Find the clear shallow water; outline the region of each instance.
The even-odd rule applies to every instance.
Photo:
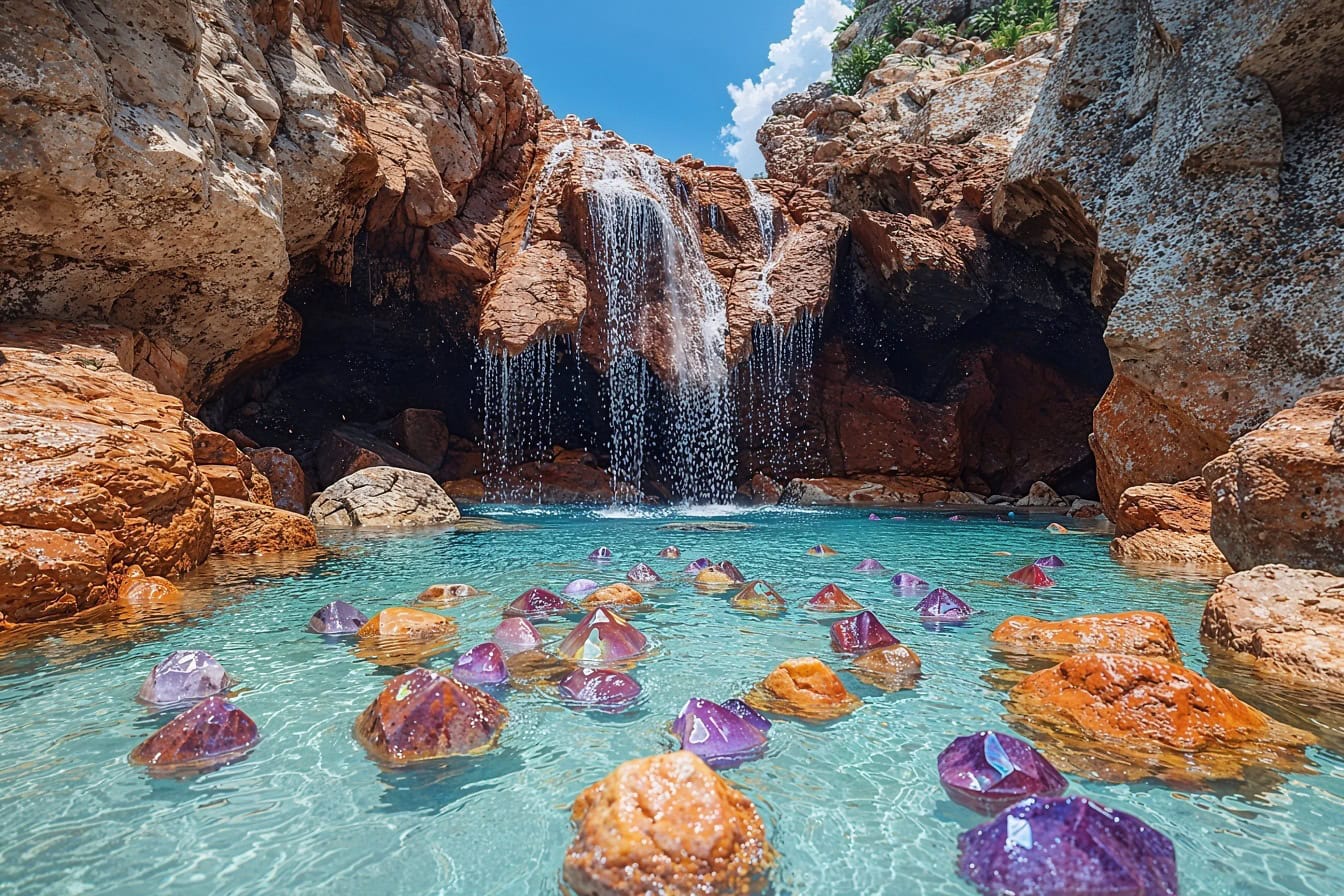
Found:
[[[720,508],[705,516],[753,523],[742,532],[667,532],[658,526],[694,518],[555,508],[490,508],[493,516],[538,527],[524,531],[348,537],[315,563],[299,569],[261,560],[213,561],[188,581],[190,621],[117,619],[92,630],[60,630],[0,646],[0,893],[364,894],[369,892],[515,894],[556,893],[574,796],[624,760],[672,748],[665,726],[690,695],[719,700],[741,693],[788,656],[817,655],[833,665],[867,704],[848,718],[824,725],[777,720],[765,758],[724,773],[759,806],[781,858],[773,876],[776,894],[966,894],[974,892],[955,876],[956,836],[981,819],[947,800],[937,782],[934,757],[956,735],[1004,724],[987,634],[1013,612],[1059,618],[1083,612],[1154,608],[1169,615],[1191,668],[1206,667],[1196,628],[1209,583],[1187,577],[1141,578],[1109,561],[1102,536],[1046,534],[1047,517],[1008,526],[986,518],[951,524],[941,514],[870,523],[865,512]],[[652,609],[631,616],[661,647],[634,670],[645,691],[638,707],[617,717],[573,712],[544,690],[506,692],[511,719],[495,752],[482,758],[392,773],[372,763],[350,736],[353,720],[392,673],[303,630],[309,614],[331,599],[348,599],[366,611],[409,602],[429,583],[463,581],[493,592],[447,611],[463,630],[459,647],[428,664],[438,668],[490,634],[502,604],[533,584],[557,589],[579,575],[617,579],[637,560],[646,560],[670,580],[647,593]],[[1072,789],[1143,818],[1175,840],[1185,894],[1344,893],[1344,764],[1337,753],[1312,749],[1319,774],[1291,776],[1268,787],[1182,794],[1154,784],[1106,785],[1071,777]],[[247,760],[192,780],[156,780],[126,762],[126,753],[173,713],[152,713],[133,700],[143,676],[168,650],[209,649],[242,684],[235,701],[259,724],[264,740]],[[832,580],[868,606],[923,659],[924,677],[915,690],[886,694],[856,681],[829,648],[826,618],[797,609],[769,621],[733,612],[722,595],[703,595],[672,573],[700,555],[734,560],[748,575],[769,579],[795,606]],[[887,576],[850,571],[866,555],[945,585],[984,612],[962,627],[931,631],[912,620],[909,599],[891,595]],[[1004,574],[1047,552],[1065,557],[1054,588],[1041,594],[998,585]],[[610,545],[617,558],[604,576],[582,558],[598,544]],[[820,541],[842,551],[837,558],[809,558],[803,551]],[[667,543],[682,547],[681,562],[655,558]],[[557,623],[542,630],[557,638],[568,628]],[[1259,704],[1284,715],[1273,698]]]

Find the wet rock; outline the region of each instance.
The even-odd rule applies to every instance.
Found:
[[[343,635],[357,633],[368,621],[368,617],[345,601],[334,601],[317,610],[308,621],[307,628],[312,632],[324,635]]]
[[[854,567],[854,571],[865,572],[885,572],[886,568],[878,560],[871,558],[866,558]]]
[[[601,562],[608,562],[612,560],[612,553],[609,548],[604,546],[594,549],[587,557],[588,561]]]
[[[623,661],[640,656],[647,648],[647,638],[625,619],[610,609],[598,608],[586,615],[557,647],[557,653],[561,656],[577,662],[589,663]]]
[[[982,814],[992,815],[1029,796],[1057,797],[1063,794],[1068,785],[1063,775],[1027,742],[1007,734],[983,731],[978,733],[957,738],[938,755],[937,764],[941,785],[954,801]]]
[[[417,603],[441,607],[450,607],[455,606],[467,599],[483,594],[472,585],[461,583],[431,585],[420,593],[416,598]]]
[[[662,578],[658,573],[645,563],[639,562],[632,567],[626,574],[627,581],[637,584],[648,584],[661,582]]]
[[[1109,547],[1112,557],[1121,562],[1180,566],[1195,565],[1227,570],[1226,561],[1210,536],[1210,494],[1204,479],[1195,478],[1177,483],[1150,483],[1129,488],[1121,495],[1116,513],[1116,536]]]
[[[540,633],[530,621],[521,617],[512,617],[502,620],[492,632],[491,641],[498,645],[507,657],[539,648],[542,643]]]
[[[674,546],[669,546],[660,551],[658,555],[660,558],[667,559],[678,559],[682,556],[680,550]]]
[[[701,698],[692,698],[683,707],[672,726],[672,732],[679,740],[682,749],[695,753],[712,768],[730,767],[763,754],[766,744],[766,736],[764,732],[738,715],[718,704]]]
[[[567,584],[563,590],[565,594],[572,595],[585,595],[594,591],[600,587],[599,583],[594,580],[586,578],[578,578]]]
[[[828,720],[846,715],[862,705],[862,701],[850,693],[832,670],[818,659],[811,657],[786,660],[749,692],[745,699],[749,706],[761,712],[800,717],[813,720]]]
[[[179,650],[173,652],[154,666],[138,692],[137,699],[143,703],[158,706],[163,706],[198,700],[227,691],[234,682],[221,665],[211,654],[201,650]]]
[[[757,894],[766,888],[765,872],[775,856],[767,841],[764,825],[752,802],[688,750],[625,762],[602,780],[583,791],[574,803],[571,817],[577,831],[564,859],[563,880],[580,896],[636,896],[640,894]]]
[[[808,549],[806,553],[810,556],[833,556],[839,553],[832,548],[823,544],[818,544]]]
[[[135,764],[148,766],[153,770],[170,773],[204,771],[241,759],[261,739],[256,724],[240,708],[218,696],[209,696],[174,718],[136,747],[130,754],[130,761]]]
[[[1033,563],[1016,570],[1005,577],[1008,581],[1031,588],[1046,588],[1053,587],[1055,583],[1044,571],[1041,567]]]
[[[830,633],[832,645],[837,652],[857,654],[877,648],[898,644],[899,640],[886,629],[875,614],[867,609],[858,614],[831,624]]]
[[[379,611],[358,630],[359,637],[382,638],[395,638],[399,637],[425,639],[445,637],[456,633],[456,623],[452,619],[422,610],[402,607],[391,607]]]
[[[482,752],[494,746],[508,718],[508,711],[490,695],[452,678],[420,667],[390,679],[377,697],[355,721],[354,735],[375,760],[392,766],[456,755]]]
[[[755,580],[747,583],[730,597],[730,605],[737,610],[763,616],[773,616],[785,612],[787,605],[783,597],[765,582],[760,580]]]
[[[1249,769],[1260,767],[1299,769],[1306,767],[1303,749],[1316,740],[1312,735],[1275,721],[1189,669],[1164,660],[1123,655],[1090,653],[1067,658],[1058,665],[1030,675],[1010,690],[1008,706],[1016,723],[1033,733],[1042,750],[1061,768],[1110,780],[1132,780],[1152,776],[1173,784],[1194,785],[1209,779],[1241,779]]]
[[[911,573],[906,572],[902,572],[892,576],[891,583],[893,590],[905,592],[910,591],[915,591],[929,588],[929,583],[920,577]]]
[[[946,589],[939,588],[932,591],[914,607],[915,611],[921,618],[931,621],[960,621],[970,617],[974,611],[970,605]]]
[[[582,600],[581,604],[586,609],[607,606],[636,606],[642,604],[644,600],[643,595],[635,589],[623,583],[614,583],[595,590]]]
[[[558,690],[562,698],[574,703],[610,710],[622,709],[637,699],[642,690],[639,684],[627,674],[613,670],[579,668],[571,672],[559,683]]]
[[[1205,606],[1200,633],[1214,643],[1242,655],[1238,658],[1254,663],[1258,669],[1334,688],[1344,684],[1344,578],[1317,570],[1292,569],[1279,565],[1268,565],[1232,575],[1223,580]]]
[[[1044,482],[1038,481],[1032,484],[1027,494],[1016,502],[1016,506],[1031,507],[1063,507],[1068,506],[1068,502],[1064,501],[1054,489]]]
[[[1068,534],[1070,530],[1061,524],[1057,523],[1051,523],[1046,527],[1046,531],[1052,534]]]
[[[492,642],[484,642],[473,647],[455,661],[451,673],[454,678],[465,684],[477,687],[503,685],[509,677],[505,662],[505,655],[499,646]]]
[[[862,610],[862,606],[839,587],[833,583],[828,583],[819,590],[807,603],[809,609],[824,612],[850,612]]]
[[[527,590],[505,608],[504,615],[534,619],[539,619],[571,613],[577,611],[577,606],[552,592],[542,588],[536,587]]]
[[[297,459],[278,448],[268,447],[247,450],[246,455],[257,471],[263,475],[269,484],[274,505],[280,509],[299,514],[307,514],[309,490],[305,472]]]
[[[1055,555],[1049,555],[1033,561],[1034,565],[1044,568],[1057,568],[1064,567],[1066,564],[1061,558]]]
[[[1179,660],[1180,651],[1167,618],[1161,614],[1141,610],[1111,614],[1091,614],[1058,621],[1047,621],[1028,616],[1013,616],[1003,621],[991,634],[991,640],[1012,649],[1048,657],[1061,657],[1076,653],[1119,653]]]
[[[718,565],[712,565],[697,572],[694,581],[697,586],[710,588],[725,587],[734,584],[733,578]]]
[[[914,686],[920,675],[922,666],[919,656],[905,644],[894,644],[869,650],[857,657],[852,664],[852,670],[855,676],[869,685],[888,691],[908,689]]]
[[[316,527],[401,526],[445,525],[458,521],[461,515],[457,507],[439,485],[428,475],[394,467],[376,466],[358,471],[339,480],[316,497],[308,513]]]
[[[172,583],[161,576],[147,576],[139,565],[128,567],[118,589],[117,596],[119,601],[141,608],[149,608],[176,604],[181,602],[183,593]]]
[[[1084,797],[1055,798],[1034,796],[1013,806],[994,819],[964,833],[959,838],[959,873],[986,896],[1016,893],[1043,896],[1072,896],[1076,894],[1131,894],[1135,896],[1177,896],[1178,884],[1175,849],[1169,839],[1129,814],[1107,808]]]
[[[313,521],[301,514],[244,500],[216,496],[212,512],[214,535],[211,548],[212,554],[260,554],[310,549],[317,546],[317,535]]]

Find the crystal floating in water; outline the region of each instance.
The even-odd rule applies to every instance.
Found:
[[[508,679],[504,653],[498,645],[492,642],[485,642],[475,646],[458,658],[453,667],[452,676],[462,683],[474,686],[496,686],[505,683]]]
[[[564,657],[581,662],[603,662],[630,659],[643,653],[647,646],[647,638],[622,616],[607,608],[599,608],[586,615],[557,647],[557,653]]]
[[[452,583],[450,584],[436,584],[428,587],[417,596],[416,602],[444,606],[452,606],[461,601],[482,594],[470,584]]]
[[[947,517],[947,521],[966,521],[967,517],[959,514],[954,514]]]
[[[593,591],[599,587],[599,583],[594,580],[586,578],[579,578],[572,581],[565,586],[563,590],[565,594],[572,595],[584,595]]]
[[[891,582],[893,590],[907,591],[911,591],[928,588],[929,583],[920,577],[911,573],[905,572],[901,572],[892,577]]]
[[[1049,555],[1033,561],[1034,565],[1045,568],[1055,568],[1064,567],[1066,564],[1061,558],[1055,555]]]
[[[686,574],[694,574],[711,566],[711,561],[707,558],[702,557],[688,563],[683,572]]]
[[[925,619],[937,621],[957,621],[967,619],[973,612],[971,606],[955,595],[943,588],[939,588],[932,591],[922,600],[915,607],[916,612]]]
[[[730,605],[735,609],[751,613],[773,615],[783,612],[787,606],[783,597],[762,580],[756,580],[746,584],[730,597]]]
[[[994,819],[959,835],[959,873],[986,896],[1014,893],[1036,896],[1074,896],[1078,894],[1125,894],[1129,896],[1174,896],[1179,892],[1175,852],[1170,840],[1132,815],[1105,807],[1083,797],[1056,798],[1034,796],[1014,804]]]
[[[682,556],[679,548],[672,546],[668,546],[658,553],[658,557],[665,559],[678,559]]]
[[[741,571],[729,560],[722,560],[714,566],[721,570],[736,584],[741,584],[746,581],[745,577]]]
[[[612,553],[609,548],[603,546],[593,550],[587,557],[588,560],[598,562],[609,562],[612,558]]]
[[[901,515],[895,515],[889,518],[892,521],[906,521],[908,517]]]
[[[492,634],[491,641],[498,645],[506,656],[510,656],[539,648],[542,642],[540,634],[534,625],[523,617],[510,617],[501,621]]]
[[[762,732],[768,732],[772,726],[771,722],[764,716],[751,707],[744,701],[738,698],[732,698],[720,704],[723,708],[736,715]]]
[[[872,558],[867,558],[858,563],[854,568],[855,571],[866,572],[882,572],[887,569],[878,561]]]
[[[1007,575],[1006,579],[1020,585],[1035,588],[1046,588],[1054,586],[1055,582],[1047,575],[1041,567],[1033,563],[1023,567]]]
[[[681,747],[698,755],[711,767],[720,768],[759,756],[766,744],[766,736],[764,732],[740,716],[713,701],[693,697],[685,705],[672,725],[672,733],[680,739]]]
[[[234,682],[221,665],[211,654],[201,650],[181,650],[172,652],[152,669],[139,690],[137,699],[146,704],[165,706],[197,700],[226,692]]]
[[[876,521],[881,520],[877,513],[870,513],[868,516],[868,520],[872,521]]]
[[[638,562],[626,573],[626,579],[633,583],[654,583],[662,581],[662,577],[646,563]]]
[[[258,730],[253,720],[232,703],[218,696],[209,696],[174,718],[136,747],[130,754],[131,762],[166,771],[184,770],[200,771],[217,767],[242,756],[260,740]]]
[[[830,612],[842,612],[862,610],[862,605],[855,601],[835,583],[829,583],[824,586],[807,602],[807,606],[812,609]]]
[[[938,755],[937,764],[940,780],[948,795],[956,802],[983,814],[992,815],[1028,796],[1060,796],[1067,788],[1067,781],[1036,749],[1023,740],[1006,734],[985,731],[957,738]]]
[[[481,751],[494,745],[508,717],[508,711],[491,696],[452,677],[422,668],[415,668],[389,680],[376,698],[357,718],[354,728],[356,739],[379,761],[396,765]]]
[[[307,628],[313,632],[325,635],[336,635],[351,634],[358,631],[368,620],[366,616],[350,604],[343,601],[334,601],[317,610],[307,623]]]
[[[572,702],[609,709],[621,708],[633,702],[641,692],[641,686],[631,677],[621,672],[612,670],[579,668],[573,671],[558,684],[559,693],[563,698]]]
[[[807,554],[811,556],[832,556],[838,553],[832,548],[823,544],[818,544],[808,549]]]
[[[515,616],[536,619],[573,612],[577,609],[574,604],[543,588],[531,588],[522,594],[506,607],[504,614],[508,616]]]
[[[855,654],[880,647],[898,644],[899,640],[885,628],[875,614],[865,609],[856,615],[833,623],[830,630],[833,648],[838,652]]]

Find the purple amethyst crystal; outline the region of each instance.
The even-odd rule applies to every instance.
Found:
[[[768,732],[773,724],[766,717],[752,708],[743,700],[736,698],[732,698],[720,704],[723,708],[736,715],[763,733]]]
[[[642,688],[633,678],[621,672],[610,670],[581,668],[575,670],[560,682],[558,689],[562,698],[575,703],[610,709],[619,709],[632,703],[640,694]]]
[[[1050,555],[1038,559],[1033,562],[1033,565],[1040,567],[1054,568],[1063,567],[1067,564],[1059,557],[1055,555]]]
[[[451,675],[461,683],[473,686],[494,686],[504,684],[508,679],[504,653],[497,644],[488,641],[477,645],[459,657],[452,668]]]
[[[234,682],[217,660],[207,652],[199,650],[179,650],[171,653],[153,668],[143,683],[137,695],[138,701],[155,706],[166,706],[195,701],[227,691]]]
[[[662,581],[662,577],[654,570],[650,566],[643,562],[638,562],[627,572],[626,577],[627,581],[634,583],[648,584]]]
[[[895,515],[889,518],[892,521],[906,521],[908,517],[901,515]]]
[[[928,588],[929,583],[920,577],[914,574],[906,572],[901,572],[892,577],[891,582],[893,590],[904,591],[913,591]]]
[[[833,648],[838,652],[858,654],[873,649],[898,644],[899,640],[886,629],[875,614],[865,609],[856,615],[838,621],[832,624],[830,631]]]
[[[678,559],[682,556],[679,548],[672,546],[668,546],[658,553],[658,557],[665,559]]]
[[[958,621],[966,619],[974,612],[971,606],[955,595],[943,588],[936,588],[915,606],[916,612],[925,619],[933,621]]]
[[[1124,894],[1128,896],[1176,896],[1178,888],[1175,848],[1168,838],[1131,815],[1105,807],[1084,797],[1055,798],[1034,796],[1016,803],[992,820],[959,835],[959,874],[986,896],[1000,896],[1007,893],[1035,896],[1076,896],[1080,894]]]
[[[733,584],[743,584],[746,580],[742,572],[730,561],[724,560],[712,565],[709,567],[721,572],[730,579]]]
[[[693,575],[710,566],[712,562],[707,558],[702,557],[692,561],[683,569],[683,573]]]
[[[873,558],[867,558],[859,562],[854,568],[854,571],[867,572],[884,572],[886,569],[880,562]]]
[[[701,698],[692,698],[685,705],[672,725],[672,732],[680,741],[681,747],[700,756],[711,768],[721,768],[757,757],[763,752],[766,742],[766,734],[750,722],[721,705]]]
[[[584,617],[556,648],[558,654],[571,660],[588,663],[619,661],[633,658],[643,653],[647,647],[647,638],[623,617],[609,608],[597,608]]]
[[[132,763],[149,766],[152,771],[173,773],[203,771],[218,767],[240,758],[259,741],[260,736],[255,722],[236,706],[220,697],[211,695],[174,718],[131,751],[130,758]]]
[[[535,619],[564,614],[577,609],[574,604],[545,589],[539,588],[531,588],[523,593],[505,608],[504,615],[508,616]]]
[[[881,520],[877,513],[870,513],[868,516],[868,520],[872,521],[876,521]]]
[[[957,738],[938,755],[937,763],[940,780],[948,795],[958,803],[986,815],[992,815],[1028,796],[1058,797],[1067,789],[1067,782],[1054,766],[1025,741],[1003,733],[984,731]]]
[[[612,553],[608,547],[604,546],[592,550],[587,558],[588,560],[596,562],[608,562],[612,560]]]
[[[947,521],[954,521],[958,522],[962,521],[966,521],[967,518],[965,516],[958,514],[954,514],[947,517]]]
[[[531,622],[522,617],[511,617],[503,620],[495,629],[490,640],[498,645],[506,657],[536,649],[541,646],[542,640],[539,632]]]
[[[350,604],[343,601],[334,601],[324,606],[314,613],[306,625],[310,631],[324,635],[341,635],[354,633],[368,621],[367,617]]]
[[[567,584],[563,590],[565,594],[572,595],[585,595],[595,590],[599,587],[599,583],[594,580],[586,578],[580,578],[574,580]]]

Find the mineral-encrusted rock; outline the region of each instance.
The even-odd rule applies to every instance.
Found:
[[[146,704],[163,706],[198,700],[226,692],[235,682],[214,657],[203,650],[175,650],[153,667],[137,694],[137,699]]]
[[[366,526],[412,526],[449,524],[458,521],[461,515],[453,501],[430,476],[393,467],[372,467],[350,475],[332,485],[316,497],[309,511],[309,516],[319,528]]]
[[[446,676],[420,667],[390,679],[377,697],[355,721],[354,735],[374,759],[389,765],[401,765],[449,756],[482,752],[494,746],[508,718],[508,711],[490,695]]]
[[[571,812],[576,834],[565,855],[563,881],[580,896],[634,896],[647,893],[683,894],[714,893],[753,894],[766,889],[765,873],[774,858],[761,818],[751,801],[689,751],[682,751],[626,762],[577,797]]]
[[[623,583],[614,583],[594,590],[586,596],[580,603],[584,608],[589,609],[606,606],[619,606],[624,607],[637,606],[643,603],[644,599],[642,594],[630,586]]]
[[[1324,383],[1322,388],[1235,441],[1228,453],[1214,460],[1203,470],[1213,501],[1211,536],[1235,570],[1268,564],[1280,564],[1344,575],[1344,376]]]
[[[700,698],[692,698],[683,707],[671,726],[673,735],[677,737],[682,748],[696,754],[712,768],[729,767],[759,756],[765,750],[766,734],[742,717],[717,703]]]
[[[1344,687],[1344,578],[1317,570],[1293,569],[1279,565],[1267,565],[1238,573],[1224,579],[1205,606],[1200,633],[1212,642],[1240,654],[1262,670],[1332,688]]]
[[[132,750],[130,758],[131,763],[148,766],[152,772],[172,774],[192,773],[209,770],[243,758],[261,738],[255,722],[236,706],[219,696],[209,696],[174,718]]]
[[[415,597],[416,603],[438,607],[451,607],[456,606],[469,599],[478,596],[482,593],[472,585],[462,583],[432,584]]]
[[[295,513],[306,514],[308,508],[309,490],[305,472],[297,459],[277,448],[261,448],[246,451],[247,456],[257,471],[261,473],[269,483],[273,502],[277,508]]]
[[[211,550],[215,554],[258,554],[301,550],[315,547],[317,543],[316,529],[310,518],[300,514],[243,500],[216,496],[213,507],[214,537]]]
[[[1173,484],[1150,483],[1126,489],[1120,497],[1115,513],[1116,537],[1109,546],[1111,554],[1116,560],[1179,565],[1196,565],[1226,569],[1226,561],[1210,536],[1210,491],[1202,478],[1194,478]]]
[[[983,814],[992,815],[1029,796],[1058,797],[1067,789],[1067,782],[1057,769],[1028,743],[1010,735],[989,730],[957,738],[939,754],[937,762],[940,783],[953,800]]]
[[[572,703],[608,710],[617,710],[627,707],[641,694],[641,686],[627,674],[613,670],[594,669],[581,667],[568,674],[557,686],[561,696]]]
[[[360,638],[381,639],[432,640],[453,636],[457,630],[456,622],[450,618],[422,610],[402,607],[390,607],[377,612],[358,631]]]
[[[1057,621],[1048,621],[1029,616],[1013,616],[1006,619],[991,634],[991,640],[1010,649],[1049,657],[1080,653],[1117,653],[1159,657],[1175,661],[1179,660],[1180,652],[1169,622],[1162,614],[1143,610],[1109,614],[1090,614]]]
[[[307,625],[310,631],[324,635],[344,635],[356,633],[368,622],[368,618],[351,604],[338,600],[325,605],[313,614]]]
[[[898,643],[868,650],[856,658],[852,664],[852,671],[855,676],[866,683],[883,690],[893,691],[913,688],[920,675],[923,664],[915,651],[903,644]]]
[[[747,694],[746,703],[758,711],[815,720],[829,720],[849,714],[861,705],[862,701],[848,691],[835,673],[820,660],[810,656],[784,661]]]

